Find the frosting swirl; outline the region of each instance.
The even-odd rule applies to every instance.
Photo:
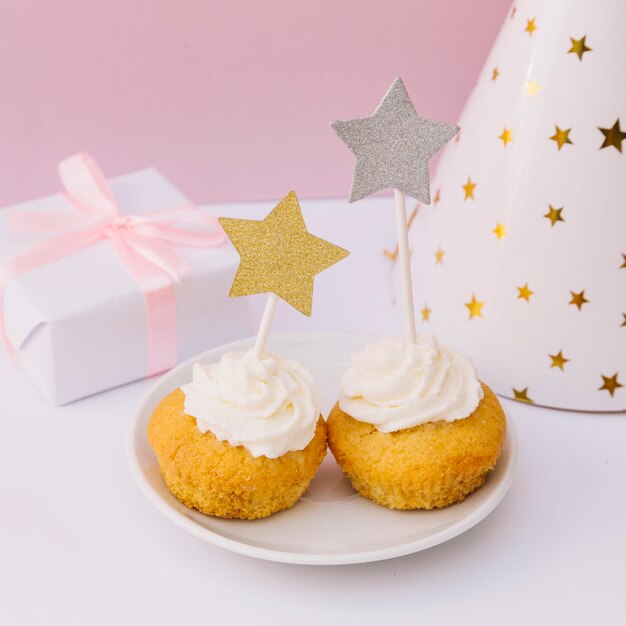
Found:
[[[234,446],[244,446],[254,457],[263,456],[276,458],[289,451],[304,449],[313,438],[320,413],[320,403],[312,375],[298,363],[274,354],[267,354],[261,359],[254,359],[253,352],[230,352],[223,355],[219,363],[207,365],[198,363],[194,364],[192,382],[182,387],[185,397],[184,411],[195,418],[200,431],[204,433],[210,430],[220,441],[226,441]]]
[[[453,350],[439,345],[434,337],[419,335],[415,344],[409,344],[403,339],[396,337],[386,337],[354,354],[351,366],[344,375],[340,384],[341,391],[339,401],[340,408],[355,419],[373,424],[382,432],[392,432],[439,420],[452,421],[468,417],[475,409],[483,396],[483,391],[471,361]]]

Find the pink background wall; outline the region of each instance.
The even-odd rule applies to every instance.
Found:
[[[509,6],[511,0],[321,0],[309,1],[283,0],[0,0],[0,205],[57,191],[56,161],[78,150],[89,150],[110,176],[156,164],[195,201],[278,198],[292,187],[303,197],[348,194],[353,157],[327,126],[334,119],[370,114],[395,76],[402,75],[420,115],[456,121]]]

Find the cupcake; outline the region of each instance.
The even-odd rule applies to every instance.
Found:
[[[204,513],[224,518],[254,519],[265,517],[294,505],[307,489],[326,453],[326,426],[320,411],[320,403],[311,374],[298,363],[273,354],[256,359],[250,351],[225,353],[218,364],[194,364],[192,382],[173,392],[161,401],[152,415],[147,428],[148,439],[156,455],[163,478],[171,493],[183,503]]]
[[[460,501],[481,486],[500,455],[505,440],[506,424],[504,412],[494,393],[478,379],[470,361],[454,351],[439,345],[434,337],[419,336],[413,345],[398,337],[386,337],[354,354],[351,366],[341,380],[339,401],[332,410],[327,422],[329,446],[337,462],[356,490],[366,498],[392,509],[428,509],[444,507]]]

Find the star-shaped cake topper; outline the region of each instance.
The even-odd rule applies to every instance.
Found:
[[[262,221],[219,217],[220,223],[241,257],[241,261],[229,294],[232,297],[263,293],[273,293],[307,316],[311,316],[314,276],[349,255],[348,251],[310,234],[307,230],[295,192],[291,191]]]
[[[416,112],[402,80],[396,78],[373,115],[368,117],[333,122],[331,126],[356,157],[356,163],[349,202],[354,202],[382,189],[393,187],[426,204],[430,203],[428,160],[461,129],[457,125],[422,118]]]

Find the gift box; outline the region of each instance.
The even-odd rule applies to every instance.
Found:
[[[194,206],[156,169],[146,169],[106,181],[88,155],[77,155],[61,163],[60,170],[67,192],[0,210],[0,331],[18,363],[50,402],[61,404],[157,373],[212,346],[249,334],[250,330],[246,300],[227,298],[238,263],[237,254],[225,238],[215,219]]]

